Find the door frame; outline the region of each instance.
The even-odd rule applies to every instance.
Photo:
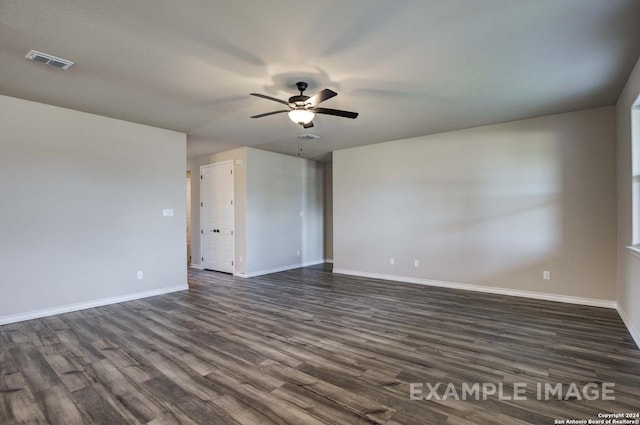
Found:
[[[203,207],[203,169],[210,168],[217,166],[229,164],[231,165],[232,181],[231,193],[232,201],[232,227],[233,231],[232,238],[232,247],[233,257],[232,270],[231,274],[235,276],[236,266],[236,242],[235,219],[235,173],[234,160],[228,160],[202,165],[200,167],[200,185],[199,189],[200,193],[200,205],[199,209],[200,223],[200,242],[201,266],[204,271],[204,248],[203,215],[202,211]]]

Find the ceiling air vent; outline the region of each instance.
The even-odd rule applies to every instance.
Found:
[[[316,140],[320,138],[320,137],[314,134],[308,133],[307,134],[303,134],[298,136],[298,138],[306,140]]]
[[[44,53],[32,50],[25,56],[29,60],[46,64],[65,70],[71,67],[74,63],[74,62]]]

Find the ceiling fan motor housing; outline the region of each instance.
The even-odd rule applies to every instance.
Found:
[[[292,104],[298,105],[299,103],[299,106],[303,106],[305,103],[309,98],[309,96],[301,95],[297,95],[289,98],[289,103]]]
[[[307,96],[303,95],[303,92],[307,89],[308,85],[306,82],[297,82],[296,84],[297,88],[300,92],[300,95],[296,95],[289,98],[289,102],[291,105],[291,107],[302,106],[304,106],[306,101],[310,98]]]

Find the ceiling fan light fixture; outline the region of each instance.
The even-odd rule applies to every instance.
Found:
[[[299,124],[306,124],[310,123],[313,119],[315,115],[313,112],[303,108],[295,109],[288,112],[288,116],[294,123]]]
[[[275,98],[267,95],[256,93],[250,93],[250,95],[273,101],[282,104],[287,105],[288,109],[283,109],[252,116],[249,118],[260,118],[268,116],[287,112],[290,120],[306,129],[314,126],[313,120],[316,114],[324,114],[353,119],[357,118],[359,113],[328,108],[317,107],[317,105],[331,98],[335,97],[337,93],[327,88],[322,90],[311,96],[303,95],[308,85],[304,82],[297,82],[297,87],[301,94],[292,96],[287,101]]]

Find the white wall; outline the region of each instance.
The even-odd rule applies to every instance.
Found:
[[[435,281],[469,284],[598,300],[615,300],[615,112],[613,107],[601,108],[543,117],[337,151],[333,153],[334,267],[339,271],[398,276]],[[551,271],[551,281],[542,280],[543,269]],[[395,258],[396,265],[389,265],[389,257]],[[414,267],[414,259],[420,262],[419,268]]]
[[[298,267],[307,264],[322,262],[324,246],[323,241],[323,181],[324,177],[323,164],[313,161],[247,147],[243,147],[190,160],[187,167],[195,175],[199,175],[199,166],[232,159],[235,160],[234,173],[236,244],[236,273],[241,276],[252,276],[276,270]],[[199,214],[193,213],[192,256],[196,266],[201,256]],[[192,178],[192,201],[193,211],[200,211],[199,178]]]
[[[273,270],[289,268],[323,261],[323,165],[317,162],[261,150],[247,148],[247,243],[246,258],[248,275],[254,275]]]
[[[324,164],[310,160],[301,160],[301,164],[303,174],[302,185],[303,204],[302,237],[302,250],[301,255],[303,264],[316,263],[324,260]]]
[[[640,95],[640,59],[631,74],[616,104],[617,144],[617,252],[618,256],[617,271],[618,292],[617,299],[620,313],[635,338],[636,342],[640,347],[640,311],[638,307],[640,300],[640,258],[626,247],[632,243],[632,204],[631,179],[632,173],[631,150],[631,107]]]
[[[234,207],[235,261],[235,273],[246,273],[246,267],[246,193],[246,165],[247,147],[243,147],[201,157],[188,161],[187,168],[192,174],[191,190],[192,220],[192,259],[191,264],[196,267],[201,267],[200,207],[200,166],[230,160],[234,161]]]
[[[185,261],[185,174],[186,138],[183,134],[0,95],[0,271],[0,323],[23,319],[71,308],[187,288]],[[166,208],[174,209],[174,217],[163,218],[162,212]],[[142,280],[137,279],[137,270],[145,272]]]

